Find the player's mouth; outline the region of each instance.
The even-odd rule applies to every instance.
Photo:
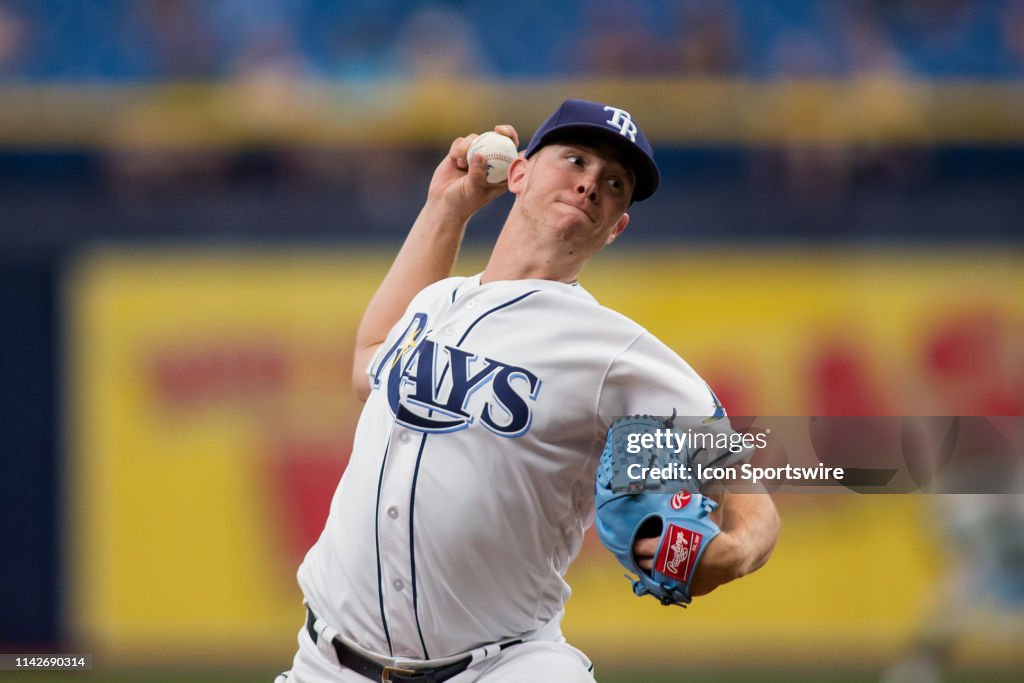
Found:
[[[582,205],[578,203],[561,200],[557,200],[561,203],[571,207],[575,209],[584,214],[588,218],[591,223],[596,223],[594,216]]]

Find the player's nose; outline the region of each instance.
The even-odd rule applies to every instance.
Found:
[[[596,179],[588,177],[577,182],[576,191],[578,194],[586,196],[591,202],[596,202],[598,198],[597,188],[598,186]]]

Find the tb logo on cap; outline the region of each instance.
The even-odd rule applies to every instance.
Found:
[[[613,112],[612,118],[605,122],[610,125],[619,128],[621,135],[629,137],[631,141],[636,142],[637,125],[632,121],[630,113],[624,110],[609,106],[605,106],[603,111],[609,111]]]

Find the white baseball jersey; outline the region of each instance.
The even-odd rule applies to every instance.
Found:
[[[700,416],[725,415],[711,391],[687,363],[638,324],[598,304],[581,286],[543,280],[500,281],[482,284],[478,277],[445,279],[418,293],[369,366],[372,390],[358,423],[351,459],[334,496],[326,528],[299,568],[298,579],[311,608],[350,644],[385,657],[437,659],[510,637],[560,639],[559,624],[570,589],[563,577],[593,519],[595,471],[611,421],[625,414]]]

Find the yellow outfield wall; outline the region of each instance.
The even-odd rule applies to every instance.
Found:
[[[109,664],[194,661],[259,662],[285,669],[303,616],[294,570],[321,528],[335,484],[347,461],[359,405],[349,390],[352,342],[359,317],[389,263],[391,253],[338,248],[312,250],[98,250],[84,254],[66,279],[67,553],[68,619],[76,639]],[[674,247],[656,252],[622,251],[601,256],[584,273],[583,283],[604,303],[637,319],[687,359],[713,385],[732,414],[1020,414],[1024,376],[1024,253],[1003,250],[874,252],[693,250]],[[570,575],[574,590],[564,628],[572,642],[602,657],[674,659],[687,641],[687,661],[710,663],[748,650],[781,660],[874,661],[895,651],[922,616],[942,565],[941,541],[925,497],[790,494],[779,500],[785,527],[774,558],[763,571],[698,601],[685,612],[633,597],[617,563],[590,537]],[[481,254],[464,254],[458,270],[469,275],[481,266]]]

